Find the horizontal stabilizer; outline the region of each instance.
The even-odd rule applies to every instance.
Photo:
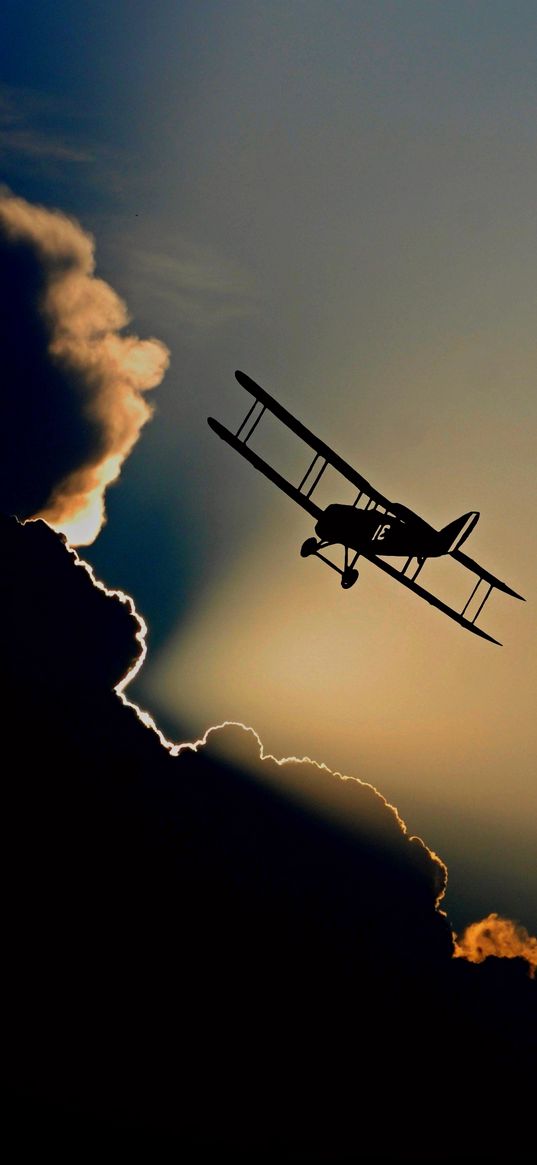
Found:
[[[477,562],[457,549],[451,552],[451,556],[482,579],[492,585],[493,588],[497,589],[510,596],[525,602],[525,598],[516,592],[506,584],[481,567]]]
[[[459,548],[468,537],[475,527],[479,518],[479,512],[472,511],[451,522],[440,531],[440,536],[445,547],[443,553],[450,553]]]

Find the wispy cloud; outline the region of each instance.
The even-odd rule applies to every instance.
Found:
[[[4,87],[0,88],[0,157],[6,158],[10,155],[29,160],[82,163],[92,162],[94,156],[90,150],[74,143],[64,131],[53,126],[49,122],[59,121],[63,112],[59,104],[47,95],[24,88]]]
[[[209,246],[179,237],[170,242],[170,249],[166,253],[148,246],[132,245],[131,240],[121,239],[121,253],[129,256],[129,284],[131,288],[138,285],[146,297],[157,300],[160,312],[164,304],[173,317],[196,330],[214,329],[238,318],[250,317],[257,309],[257,293],[252,277],[236,263]]]
[[[56,161],[87,162],[92,160],[92,156],[89,152],[80,150],[65,144],[51,137],[35,131],[6,129],[1,128],[0,133],[0,156],[5,152],[23,155],[29,158],[50,159]]]

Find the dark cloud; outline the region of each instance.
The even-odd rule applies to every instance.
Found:
[[[7,1018],[3,1038],[8,1090],[19,1143],[62,1145],[126,1155],[143,1148],[147,1159],[157,1159],[165,1141],[187,1160],[310,1161],[447,1161],[512,1149],[515,1116],[517,1148],[531,1143],[523,1113],[531,1110],[536,1061],[535,986],[524,960],[489,958],[480,966],[455,958],[449,922],[438,906],[446,870],[422,843],[409,837],[396,813],[371,786],[340,778],[306,761],[285,764],[294,793],[284,796],[277,761],[261,757],[256,735],[232,725],[210,733],[204,743],[173,753],[114,688],[142,653],[142,628],[128,602],[95,586],[83,564],[46,525],[5,520],[0,532],[3,568],[0,577],[3,672],[4,815],[9,884],[4,922]],[[330,819],[308,807],[299,792],[311,781],[336,781],[343,811]],[[230,762],[240,744],[240,763]],[[458,1145],[457,1128],[468,1128]]]
[[[168,363],[168,350],[157,340],[142,341],[124,332],[129,318],[124,304],[108,284],[94,276],[94,241],[77,223],[59,212],[35,206],[6,192],[0,194],[0,373],[2,425],[0,484],[0,509],[23,518],[42,516],[55,528],[66,532],[73,544],[86,544],[95,538],[104,518],[104,491],[118,476],[123,462],[152,412],[143,393],[160,382]]]
[[[111,689],[135,669],[144,652],[144,624],[135,611],[131,599],[117,592],[110,592],[95,580],[90,567],[41,521],[28,522],[23,528],[15,519],[0,518],[0,534],[3,554],[0,585],[1,609],[4,613],[16,610],[18,614],[16,632],[7,617],[0,621],[1,664],[14,692],[32,697],[27,706],[48,708],[61,692],[60,714],[69,696],[75,704],[101,688]],[[73,678],[73,690],[66,681],[68,675]]]

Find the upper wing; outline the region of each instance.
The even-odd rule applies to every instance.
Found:
[[[391,503],[351,466],[325,443],[308,429],[266,391],[243,372],[237,371],[235,375],[239,384],[255,397],[255,401],[235,435],[211,417],[208,422],[212,429],[297,502],[316,517],[322,512],[311,501],[311,497],[327,466],[331,466],[358,489],[357,503],[362,496],[369,498],[368,505],[380,506],[390,512]],[[247,443],[267,409],[316,453],[297,487],[287,481],[248,447]]]
[[[208,418],[208,422],[213,431],[224,440],[270,480],[315,518],[319,518],[322,511],[311,499],[309,495],[303,492],[286,479],[247,445],[246,440],[242,440],[223,426],[219,421],[213,418]]]

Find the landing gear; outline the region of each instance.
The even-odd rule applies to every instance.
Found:
[[[315,554],[320,543],[318,543],[316,538],[311,537],[304,542],[301,547],[300,553],[302,557],[308,557]]]
[[[350,568],[346,568],[342,573],[341,580],[341,587],[344,589],[350,589],[356,582],[358,580],[359,574],[358,570]]]
[[[349,589],[357,582],[360,573],[355,568],[355,564],[359,557],[359,551],[356,551],[349,563],[349,546],[344,546],[344,567],[341,573],[341,587],[344,589]]]
[[[354,564],[358,561],[359,552],[355,552],[350,561],[349,546],[344,546],[344,567],[342,569],[329,559],[322,554],[321,551],[335,544],[322,539],[318,541],[315,537],[310,537],[301,546],[300,553],[303,558],[316,555],[325,562],[341,576],[341,585],[344,590],[349,589],[355,584],[359,577],[359,573]]]

